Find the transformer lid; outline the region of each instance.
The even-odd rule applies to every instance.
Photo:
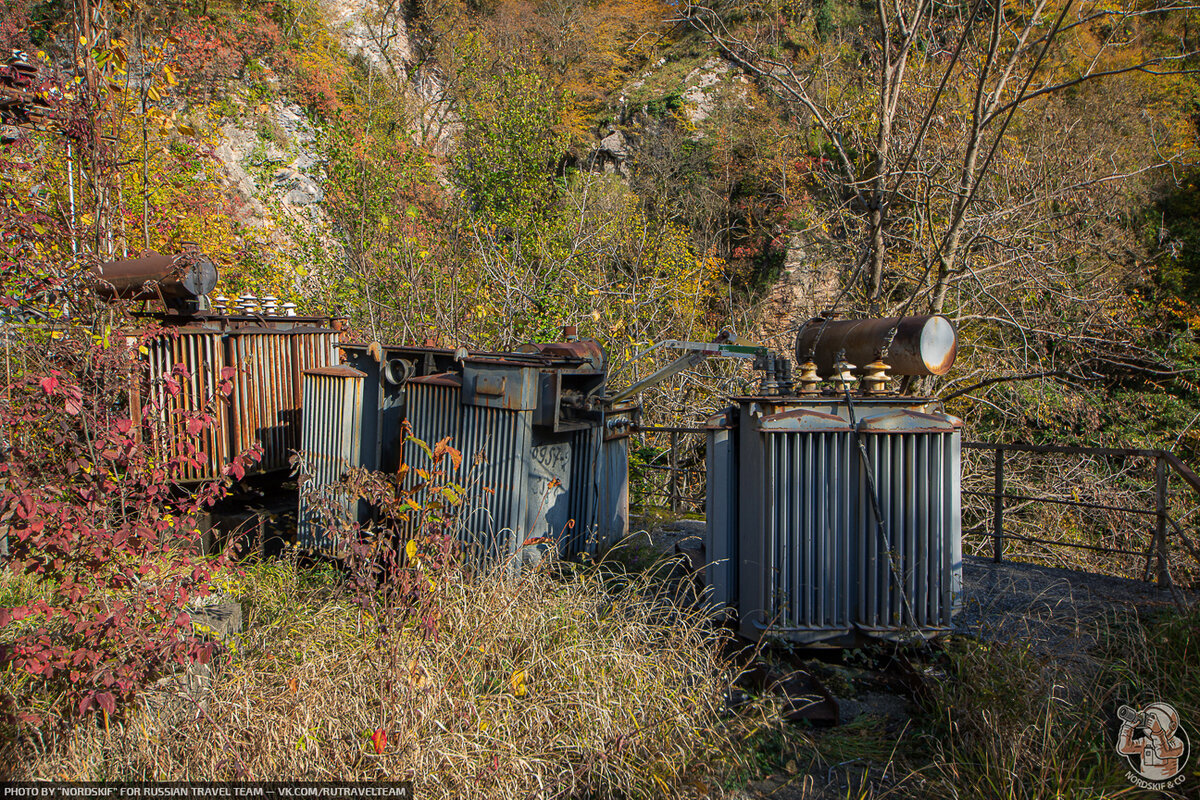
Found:
[[[737,426],[735,408],[727,408],[717,413],[709,416],[705,420],[701,427],[710,430],[715,430],[730,429]]]
[[[923,433],[949,433],[961,428],[962,422],[956,418],[940,414],[932,414],[906,409],[899,409],[894,411],[869,417],[860,421],[857,426],[859,433],[877,433],[881,434],[894,433],[912,434]]]
[[[344,365],[335,365],[333,366],[320,367],[304,370],[303,374],[306,375],[345,378],[363,378],[367,377],[366,373],[352,367]]]
[[[853,429],[849,425],[848,421],[839,416],[808,409],[797,409],[764,416],[758,421],[758,427],[763,433],[840,432],[849,432]]]
[[[461,389],[462,385],[462,379],[460,375],[452,372],[442,372],[433,374],[414,377],[409,379],[408,383],[415,384],[422,384],[455,388]]]
[[[516,349],[516,353],[527,354],[538,354],[549,357],[575,360],[577,359],[589,364],[597,371],[603,371],[607,362],[606,355],[600,343],[593,339],[577,339],[572,341],[543,343],[533,342],[519,345]]]

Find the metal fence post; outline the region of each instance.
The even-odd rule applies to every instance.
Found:
[[[670,506],[673,513],[680,513],[679,476],[678,431],[671,431],[669,435],[670,459]]]
[[[1004,478],[1003,474],[1004,462],[1004,451],[1002,447],[996,446],[995,451],[994,472],[995,486],[994,490],[993,525],[993,562],[1000,563],[1003,559],[1003,508]]]
[[[1156,459],[1156,524],[1154,548],[1157,555],[1157,582],[1160,587],[1170,587],[1171,581],[1167,561],[1168,550],[1167,543],[1167,480],[1166,459],[1160,454]]]

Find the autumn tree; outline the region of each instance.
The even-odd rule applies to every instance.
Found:
[[[1169,80],[1185,72],[1189,55],[1171,46],[1164,33],[1172,8],[1041,2],[1029,7],[977,3],[943,10],[921,0],[911,3],[876,3],[873,19],[821,34],[821,19],[785,9],[772,19],[760,8],[734,3],[712,8],[691,4],[683,17],[773,93],[793,106],[832,161],[825,179],[844,213],[858,220],[864,293],[873,308],[912,292],[923,292],[922,306],[942,311],[951,286],[971,277],[967,262],[1006,213],[1029,217],[1031,205],[1073,200],[1095,186],[1120,181],[1179,159],[1190,142],[1176,131],[1139,129],[1158,144],[1157,151],[1130,153],[1129,132],[1119,131],[1117,121],[1087,129],[1098,159],[1085,152],[1057,165],[1052,185],[1040,180],[1037,191],[1014,191],[1009,181],[1032,158],[1052,158],[1029,147],[1031,133],[1050,133],[1042,126],[1031,127],[1024,118],[1060,114],[1056,135],[1069,137],[1081,128],[1072,118],[1086,85],[1121,80],[1124,93],[1153,104],[1168,121],[1174,116],[1161,102],[1180,85]],[[897,293],[902,270],[888,268],[905,251],[930,278]],[[811,24],[816,46],[800,47],[796,39]],[[741,13],[752,22],[734,28],[727,20]],[[1164,76],[1157,84],[1144,79],[1148,76]]]

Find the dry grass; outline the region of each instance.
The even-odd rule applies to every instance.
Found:
[[[1182,666],[1195,659],[1194,633],[1200,624],[1200,610],[1163,611],[1144,618],[1128,612],[1103,620],[1080,621],[1081,636],[1097,643],[1084,654],[1071,652],[1067,658],[1032,647],[1033,637],[994,642],[958,639],[946,643],[937,679],[925,701],[927,716],[920,725],[926,746],[907,755],[911,767],[927,783],[923,792],[929,797],[984,797],[1011,800],[1051,797],[1089,798],[1142,796],[1124,777],[1127,765],[1115,752],[1116,710],[1122,704],[1141,706],[1158,699],[1175,705],[1182,719],[1195,720],[1200,713],[1200,681],[1194,671]],[[1189,780],[1179,797],[1195,790],[1196,773],[1189,764]]]
[[[533,571],[516,578],[444,583],[436,636],[425,637],[409,624],[394,635],[378,636],[377,625],[333,589],[334,579],[307,576],[285,561],[256,567],[231,590],[247,606],[250,627],[215,670],[207,698],[200,704],[179,699],[153,712],[146,705],[108,727],[84,724],[47,739],[25,737],[21,753],[9,747],[10,766],[18,777],[92,779],[412,779],[418,797],[684,796],[701,792],[702,765],[727,746],[729,734],[719,718],[726,697],[728,672],[720,641],[702,615],[684,609],[644,578],[603,579],[600,573]],[[387,745],[378,755],[369,733],[386,729]]]
[[[1040,621],[1002,641],[954,638],[912,655],[926,678],[919,711],[898,730],[870,716],[826,732],[784,723],[772,697],[757,698],[733,716],[722,716],[732,668],[709,621],[677,603],[668,580],[613,568],[526,572],[522,577],[441,583],[437,637],[424,637],[412,626],[387,637],[341,593],[333,571],[299,569],[287,560],[258,564],[227,588],[247,610],[249,628],[218,666],[205,702],[151,703],[105,729],[97,721],[37,737],[28,730],[19,748],[0,744],[0,772],[19,777],[101,780],[140,779],[413,779],[418,797],[709,797],[774,775],[764,790],[787,797],[956,798],[1126,797],[1132,792],[1112,743],[1115,708],[1159,698],[1172,702],[1186,720],[1200,719],[1200,683],[1186,665],[1194,662],[1198,611],[1167,611],[1153,617],[1078,618],[1072,647],[1034,648]],[[383,728],[389,735],[382,754],[377,755],[369,733]]]

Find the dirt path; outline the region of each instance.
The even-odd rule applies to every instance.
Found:
[[[1141,613],[1173,607],[1175,601],[1172,592],[1151,583],[1040,565],[1006,562],[997,564],[985,558],[965,557],[964,562],[964,606],[955,623],[960,633],[996,640],[1029,639],[1040,649],[1064,656],[1082,656],[1096,641],[1097,628],[1107,625],[1113,618],[1134,611]],[[1190,601],[1195,601],[1195,593],[1182,593]]]

